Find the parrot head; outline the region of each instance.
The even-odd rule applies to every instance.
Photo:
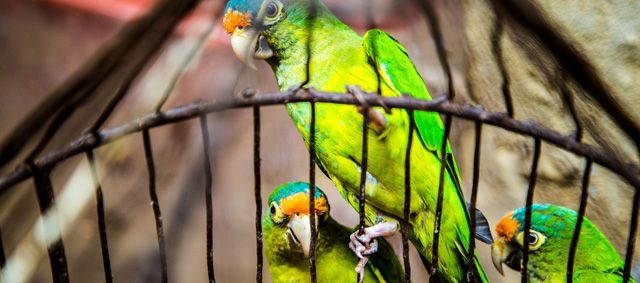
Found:
[[[534,276],[538,278],[546,278],[553,267],[557,265],[557,269],[566,271],[566,265],[568,258],[568,253],[573,235],[577,213],[561,206],[532,204],[531,228],[529,235],[524,234],[525,207],[507,213],[496,225],[496,238],[492,247],[492,260],[494,265],[499,272],[503,274],[502,263],[517,271],[521,270],[521,263],[523,255],[523,244],[529,245],[529,260],[528,277]],[[585,218],[585,224],[589,224]]]
[[[308,258],[310,245],[311,236],[309,204],[309,184],[304,182],[293,182],[278,186],[271,194],[268,201],[269,207],[264,219],[265,233],[265,237],[269,238],[267,241],[276,246],[280,252],[298,254]],[[318,233],[329,218],[329,205],[326,196],[323,191],[316,187],[315,194],[315,204],[316,226]]]
[[[225,29],[231,36],[231,42],[234,52],[239,59],[252,69],[256,69],[254,59],[275,60],[280,51],[284,50],[294,45],[306,42],[305,28],[309,23],[311,7],[315,7],[318,12],[324,11],[325,6],[319,0],[230,0],[227,5],[223,22]]]

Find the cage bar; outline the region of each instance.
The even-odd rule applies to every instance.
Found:
[[[256,236],[256,255],[257,259],[256,266],[256,283],[262,283],[263,258],[262,252],[263,250],[263,242],[262,219],[262,208],[261,185],[261,170],[260,147],[260,106],[253,106],[254,128],[254,195],[256,210],[255,224]]]
[[[592,160],[587,159],[582,180],[582,187],[580,203],[578,214],[576,221],[576,226],[572,238],[572,240],[569,252],[567,271],[567,283],[573,283],[573,275],[575,256],[584,215],[585,215],[586,211],[587,204],[589,192],[589,182],[592,166]]]
[[[411,283],[411,268],[410,264],[409,251],[408,228],[409,224],[408,219],[410,214],[411,192],[411,167],[410,160],[413,136],[415,128],[414,114],[413,110],[406,110],[409,117],[409,129],[408,140],[405,158],[405,192],[403,213],[403,217],[401,227],[404,266],[405,272],[405,283]]]
[[[537,170],[539,162],[541,149],[541,140],[536,137],[534,144],[534,152],[532,164],[531,169],[531,173],[529,179],[529,184],[527,192],[526,200],[525,221],[523,232],[525,236],[523,238],[523,254],[522,263],[521,278],[521,282],[525,283],[528,282],[527,273],[528,264],[529,258],[529,246],[527,242],[531,227],[532,209],[533,199],[537,176]]]
[[[444,185],[446,161],[447,151],[446,153],[448,137],[450,133],[452,118],[450,115],[446,115],[444,123],[444,132],[441,146],[441,156],[440,160],[441,164],[439,179],[439,184],[438,193],[435,216],[432,246],[432,256],[431,269],[429,273],[430,275],[429,281],[433,283],[438,281],[437,276],[437,269],[439,254],[438,256],[439,244],[439,238],[441,221],[443,205]],[[455,176],[449,176],[452,178]]]
[[[162,283],[167,283],[168,279],[167,272],[166,250],[164,236],[162,217],[157,194],[156,189],[156,176],[153,156],[149,134],[149,129],[142,130],[144,150],[146,159],[149,178],[149,192],[155,218],[160,259],[161,275],[161,279]]]
[[[3,245],[2,242],[2,230],[0,226],[0,274],[1,276],[1,272],[4,268],[6,263],[6,258]]]
[[[101,250],[103,262],[103,266],[105,275],[105,282],[110,283],[113,281],[113,277],[111,267],[106,228],[103,193],[102,188],[99,182],[96,163],[94,155],[93,150],[87,150],[86,153],[87,159],[89,163],[96,194],[96,200],[99,234],[101,245]]]
[[[470,219],[470,239],[468,249],[468,256],[467,260],[468,264],[467,269],[467,281],[471,283],[475,271],[476,272],[473,258],[475,254],[475,245],[476,223],[476,212],[475,214],[476,207],[480,174],[479,172],[480,168],[480,155],[481,149],[482,127],[482,123],[476,121],[475,126],[475,143],[474,152],[473,175],[470,205],[469,211]]]
[[[510,87],[510,81],[508,73],[507,73],[503,58],[502,46],[500,45],[500,41],[504,34],[504,24],[502,19],[500,15],[496,14],[496,24],[494,29],[491,35],[492,52],[497,63],[502,79],[502,83],[501,88],[505,103],[505,107],[508,115],[510,118],[514,118],[514,112],[511,92]]]
[[[317,238],[315,207],[315,193],[316,189],[315,186],[316,178],[315,174],[316,150],[315,131],[316,117],[315,104],[313,101],[310,103],[311,117],[310,125],[309,150],[309,195],[310,219],[309,217],[311,233],[309,256],[310,270],[311,282],[313,283],[317,282],[317,277],[315,251]]]
[[[38,169],[33,166],[34,176],[34,182],[38,201],[40,208],[42,223],[45,234],[56,240],[46,243],[52,275],[53,282],[58,283],[69,283],[69,277],[68,266],[63,242],[59,224],[58,215],[55,206],[55,199],[53,187],[50,178],[50,171]]]
[[[200,116],[200,120],[203,148],[203,164],[205,176],[205,195],[206,217],[206,223],[207,267],[209,282],[214,283],[215,281],[215,277],[213,259],[213,215],[212,192],[212,173],[210,157],[210,139],[208,123],[206,114]]]
[[[629,282],[631,270],[633,262],[633,256],[634,252],[637,233],[638,219],[638,213],[640,198],[640,187],[636,187],[633,200],[633,205],[628,238],[625,259],[625,263],[623,277],[623,283]]]

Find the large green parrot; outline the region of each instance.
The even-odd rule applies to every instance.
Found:
[[[268,201],[269,207],[263,221],[265,244],[265,251],[271,275],[274,282],[310,282],[310,276],[308,255],[311,236],[309,214],[309,184],[302,182],[293,182],[278,186],[271,194]],[[350,229],[336,222],[330,215],[329,203],[323,191],[316,187],[315,196],[315,204],[317,225],[316,262],[317,282],[335,283],[346,282],[354,282],[356,278],[355,267],[358,261],[357,256],[348,248],[349,236],[356,229]],[[371,256],[364,270],[366,274],[365,282],[403,282],[404,276],[404,271],[390,244],[383,240],[379,242],[378,252]]]
[[[502,274],[502,263],[519,272],[521,267],[523,238],[527,240],[529,247],[529,260],[527,274],[529,282],[566,282],[568,258],[572,239],[578,214],[574,211],[563,207],[546,204],[533,204],[532,209],[531,227],[529,236],[525,237],[523,231],[524,227],[525,207],[507,213],[496,226],[496,238],[492,247],[492,257],[495,268]],[[573,281],[578,283],[595,282],[622,282],[624,266],[624,262],[610,243],[591,221],[584,218],[575,257],[573,277]]]
[[[357,85],[367,92],[380,91],[383,96],[399,96],[409,94],[416,98],[431,99],[423,81],[404,49],[394,38],[380,30],[370,30],[362,37],[338,20],[320,0],[233,0],[228,3],[225,13],[224,25],[231,38],[232,47],[236,55],[249,66],[255,68],[254,59],[264,59],[274,71],[280,89],[285,91],[302,85],[329,92],[345,92],[347,85]],[[378,107],[367,113],[372,120],[369,136],[365,216],[372,226],[366,228],[363,235],[353,234],[350,245],[361,260],[356,271],[361,272],[369,254],[375,251],[375,238],[395,234],[403,217],[404,195],[404,169],[410,122],[408,113],[402,109],[392,109],[389,114]],[[334,183],[344,198],[357,210],[361,170],[363,116],[355,106],[317,103],[315,128],[317,165]],[[423,258],[423,262],[428,269],[432,260],[432,245],[439,180],[443,124],[438,114],[433,112],[415,112],[416,129],[411,154],[411,193],[409,238]],[[441,219],[438,270],[437,277],[443,282],[466,282],[468,257],[472,260],[476,270],[473,278],[475,282],[486,282],[486,276],[475,254],[468,256],[467,248],[470,240],[469,216],[461,189],[457,168],[450,150],[447,146],[442,215]],[[311,115],[310,103],[288,103],[286,108],[308,147]],[[486,221],[479,223],[476,237],[488,243],[492,240]],[[309,76],[307,81],[307,64]]]

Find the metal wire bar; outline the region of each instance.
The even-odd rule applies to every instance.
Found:
[[[471,235],[468,248],[468,256],[467,260],[468,264],[467,269],[467,281],[471,283],[475,270],[475,264],[473,260],[475,253],[475,245],[476,223],[476,207],[479,181],[480,175],[479,171],[480,167],[481,137],[482,139],[482,123],[476,121],[475,126],[475,145],[474,152],[473,175],[472,186],[469,211],[470,217],[470,235]]]
[[[523,231],[524,235],[523,240],[523,254],[522,263],[521,278],[521,282],[525,283],[528,282],[527,273],[529,257],[529,249],[528,240],[531,228],[532,208],[535,187],[536,183],[537,175],[537,170],[539,162],[541,149],[541,140],[536,137],[534,144],[534,152],[532,164],[531,169],[531,173],[529,179],[529,184],[526,198],[525,223]]]
[[[40,209],[42,222],[45,234],[47,239],[55,239],[51,242],[47,241],[47,247],[52,275],[53,282],[60,283],[69,283],[69,275],[67,261],[63,242],[59,224],[58,215],[55,210],[55,198],[53,188],[48,171],[41,170],[33,166],[34,175],[33,176],[38,202]]]
[[[443,205],[444,189],[445,170],[447,159],[447,143],[450,132],[452,120],[451,116],[446,114],[444,124],[445,124],[441,150],[441,166],[439,178],[439,184],[437,202],[435,215],[433,239],[432,244],[432,258],[429,282],[438,282],[437,272],[437,268],[439,256],[438,254],[439,248],[439,237]],[[454,175],[449,177],[454,178]]]
[[[627,245],[625,259],[625,264],[623,276],[623,283],[627,283],[630,279],[630,275],[633,262],[633,256],[634,252],[637,233],[638,219],[639,206],[640,198],[640,186],[636,186],[636,191],[634,195],[632,212],[629,231],[629,235]]]
[[[147,129],[196,117],[202,114],[236,108],[251,107],[259,105],[275,105],[279,104],[312,101],[356,105],[362,104],[355,97],[341,93],[318,92],[312,89],[296,89],[291,91],[256,95],[251,97],[233,97],[221,100],[206,102],[196,102],[186,106],[174,108],[157,114],[152,113],[120,126],[100,131],[97,137],[86,135],[82,136],[65,146],[39,158],[33,162],[36,168],[46,169],[54,166],[59,162],[88,149],[110,143],[124,136]],[[379,95],[364,94],[363,99],[370,107],[386,105],[391,108],[404,108],[410,110],[432,111],[446,114],[499,127],[512,132],[538,138],[572,153],[589,158],[622,177],[637,190],[640,186],[640,167],[636,164],[625,163],[610,155],[606,154],[593,146],[575,141],[571,136],[567,136],[529,121],[525,122],[506,117],[504,114],[486,111],[479,107],[448,102],[444,99],[425,100],[403,97],[383,97]],[[12,186],[28,178],[34,174],[28,166],[21,165],[17,167],[12,173],[0,179],[0,196]]]
[[[196,45],[191,49],[185,58],[178,67],[171,78],[168,85],[163,94],[160,100],[157,104],[154,111],[158,114],[161,110],[161,109],[174,89],[178,81],[185,71],[197,53],[198,54],[200,52],[204,44],[220,21],[218,16],[211,23],[203,33],[198,37]],[[219,11],[224,11],[224,7],[220,7]],[[221,1],[223,3],[225,2]]]
[[[589,192],[589,181],[593,162],[591,160],[587,159],[582,180],[582,188],[580,204],[574,232],[572,238],[572,240],[569,252],[567,271],[567,283],[573,283],[573,275],[575,256],[584,215],[585,215]]]
[[[310,220],[311,237],[309,255],[310,270],[311,282],[316,283],[317,281],[315,250],[317,238],[315,207],[315,185],[316,179],[315,172],[316,152],[315,129],[316,119],[315,102],[310,102],[311,113],[309,145],[309,207],[310,215],[309,222]]]
[[[256,210],[255,224],[256,232],[256,254],[257,258],[256,269],[256,283],[262,283],[263,258],[262,254],[263,250],[263,242],[262,219],[262,208],[261,185],[261,169],[260,146],[260,106],[253,106],[254,128],[254,181],[255,185],[254,190],[254,194]]]
[[[572,117],[574,121],[576,128],[575,136],[575,140],[579,142],[582,140],[583,133],[583,129],[582,124],[579,119],[575,105],[573,96],[569,90],[567,84],[565,83],[567,74],[564,74],[563,77],[565,77],[561,83],[561,95],[563,102],[569,110]]]
[[[412,147],[412,143],[415,126],[414,114],[413,110],[408,110],[407,113],[409,117],[409,130],[407,148],[405,158],[405,193],[403,213],[403,217],[401,225],[402,242],[403,250],[403,257],[405,273],[405,283],[411,283],[411,269],[409,255],[408,230],[409,223],[408,220],[410,214],[411,192],[411,171],[410,156]]]
[[[366,176],[368,164],[368,130],[370,121],[369,112],[369,106],[364,103],[363,108],[362,139],[361,171],[360,178],[359,210],[359,235],[364,234],[366,221],[365,215],[366,181]]]
[[[213,259],[213,216],[212,193],[212,173],[210,157],[210,137],[206,114],[202,114],[200,118],[201,131],[203,139],[203,149],[204,159],[203,163],[205,175],[205,194],[206,216],[206,229],[207,257],[207,266],[209,282],[214,283],[215,281],[215,277]]]
[[[161,45],[168,38],[169,33],[181,18],[193,9],[198,0],[176,0],[172,1],[161,1],[147,14],[125,26],[112,44],[99,51],[97,55],[68,79],[65,83],[49,94],[45,100],[37,106],[32,115],[28,115],[7,137],[0,146],[0,168],[15,157],[19,153],[30,138],[38,132],[40,128],[46,125],[45,121],[52,117],[68,103],[79,99],[83,96],[88,96],[91,92],[83,91],[93,89],[104,81],[120,66],[127,63],[123,61],[129,51],[140,44],[144,44],[144,53],[153,53],[149,51]],[[151,29],[157,34],[161,34],[165,36],[157,38],[157,41],[143,40],[145,34],[149,34]],[[157,23],[167,23],[161,25]]]
[[[2,229],[0,229],[0,275],[1,275],[6,263],[6,258],[3,245],[2,242]]]
[[[582,52],[573,47],[563,35],[547,21],[538,7],[530,1],[507,1],[491,0],[496,7],[495,12],[507,16],[515,23],[537,35],[541,43],[547,47],[556,60],[591,97],[595,99],[602,107],[630,137],[640,150],[640,125],[634,121],[614,98],[610,90],[607,88],[605,83],[599,75],[595,68]]]
[[[447,59],[446,50],[443,37],[442,32],[439,21],[438,16],[435,12],[434,1],[426,0],[418,1],[424,13],[429,24],[429,28],[432,36],[435,43],[438,57],[439,61],[444,73],[447,80],[448,92],[448,99],[452,101],[455,97],[455,90],[453,84],[453,80],[449,63]]]
[[[86,151],[87,160],[88,160],[96,193],[97,214],[98,220],[99,236],[100,238],[104,272],[105,274],[105,282],[110,283],[112,282],[113,278],[110,261],[110,257],[108,247],[104,206],[104,201],[102,188],[99,182],[97,171],[97,168],[93,151],[92,149]]]
[[[509,117],[512,118],[514,117],[514,112],[513,105],[510,88],[510,80],[504,62],[502,48],[500,44],[500,40],[504,34],[504,27],[502,19],[497,13],[496,16],[496,24],[491,36],[492,52],[498,66],[502,79],[502,85],[501,87],[505,103],[506,110]]]
[[[164,236],[162,216],[156,191],[156,178],[154,161],[149,134],[149,130],[145,128],[142,132],[144,150],[146,159],[149,178],[149,192],[154,213],[155,218],[159,250],[160,257],[161,277],[161,283],[167,283],[168,279],[167,272],[166,250]]]

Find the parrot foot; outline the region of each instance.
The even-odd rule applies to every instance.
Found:
[[[381,131],[381,130],[385,129],[386,125],[386,118],[383,113],[378,110],[373,108],[369,108],[366,114],[377,130]],[[359,86],[355,85],[353,86],[345,85],[347,93],[352,94],[363,106],[357,106],[357,111],[361,114],[365,115],[364,111],[364,107],[367,106],[366,102],[364,98],[364,92]],[[390,114],[390,110],[383,104],[386,111]]]
[[[377,240],[371,240],[370,236],[366,232],[362,235],[358,235],[357,231],[350,236],[351,241],[349,245],[350,249],[357,255],[359,259],[358,263],[355,268],[355,271],[358,275],[358,283],[362,283],[364,281],[365,273],[365,267],[367,263],[369,258],[373,253],[377,252],[378,246]]]
[[[397,231],[398,225],[395,223],[387,222],[383,222],[373,226],[365,228],[363,233],[361,234],[357,231],[350,235],[350,239],[351,241],[349,245],[350,249],[357,255],[360,260],[356,266],[355,270],[358,275],[358,282],[361,283],[364,279],[364,273],[366,264],[370,256],[377,252],[378,247],[378,243],[375,239],[376,237],[393,235]]]

